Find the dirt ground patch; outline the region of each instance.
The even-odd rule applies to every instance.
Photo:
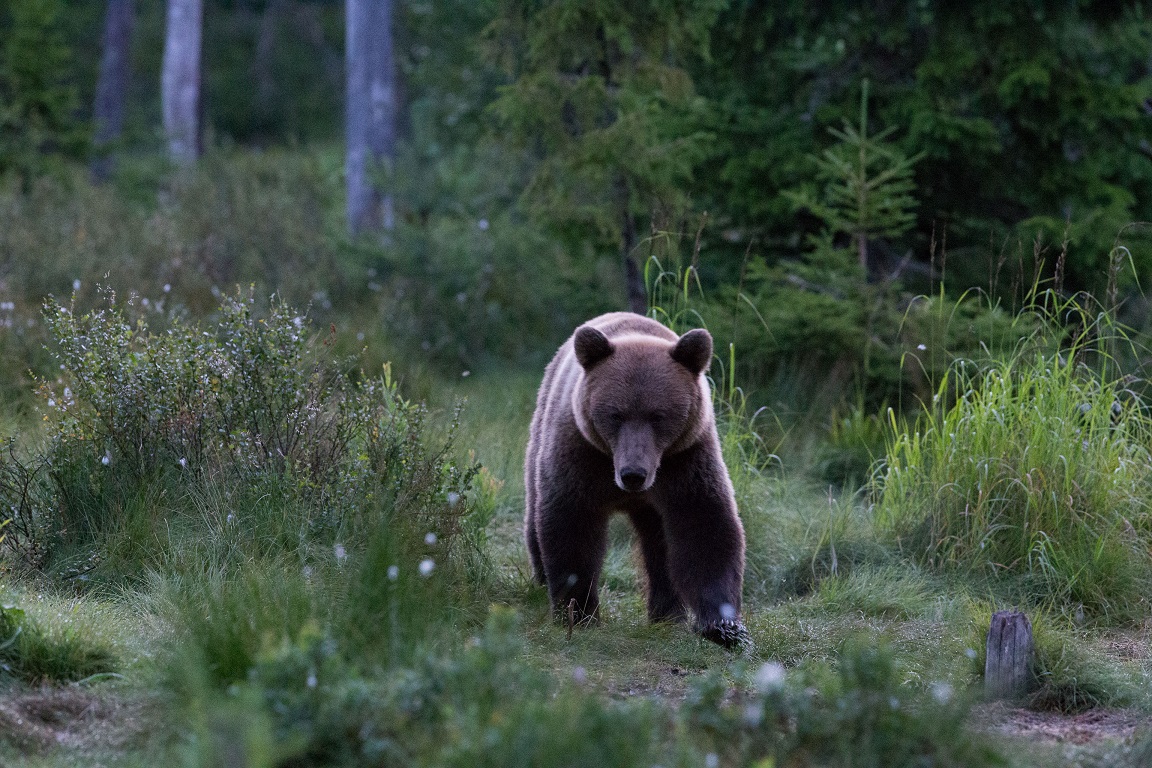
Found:
[[[979,730],[1027,739],[1081,745],[1104,741],[1125,741],[1152,728],[1152,716],[1125,710],[1098,708],[1075,714],[1035,711],[1010,706],[1001,702],[978,706],[972,711],[971,724]]]
[[[117,752],[140,740],[148,729],[148,702],[142,697],[126,697],[110,691],[102,691],[70,686],[0,694],[0,740],[24,752],[55,749],[107,752]]]

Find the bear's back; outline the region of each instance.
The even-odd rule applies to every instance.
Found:
[[[639,335],[650,336],[674,343],[680,338],[672,331],[662,324],[645,316],[630,312],[609,312],[601,315],[583,324],[595,328],[611,340],[622,336],[633,335]]]

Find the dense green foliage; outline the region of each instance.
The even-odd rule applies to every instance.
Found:
[[[711,210],[725,213],[735,225],[779,245],[774,250],[786,253],[801,244],[788,206],[773,191],[795,187],[808,177],[805,156],[825,144],[824,128],[855,117],[862,80],[872,82],[873,123],[880,129],[899,127],[895,139],[908,155],[926,153],[916,167],[919,211],[914,237],[886,244],[889,271],[910,246],[924,260],[930,233],[947,234],[955,278],[984,285],[1006,236],[1030,241],[1042,227],[1047,242],[1060,241],[1066,228],[1073,245],[1067,269],[1077,288],[1102,288],[1104,260],[1120,228],[1131,221],[1148,219],[1152,161],[1140,147],[1151,129],[1142,107],[1152,85],[1147,65],[1152,23],[1141,3],[1053,3],[1038,1],[1021,3],[889,3],[865,8],[853,3],[731,3],[713,32],[712,57],[693,70],[695,80],[713,94],[710,126],[717,137],[707,166],[721,171],[698,176]]]
[[[0,48],[0,176],[11,173],[26,180],[44,173],[59,156],[81,157],[86,148],[86,128],[76,114],[78,103],[71,51],[65,38],[61,17],[65,12],[65,4],[56,0],[13,0],[0,6],[0,16],[6,9],[10,19],[0,19],[0,34],[5,39]]]

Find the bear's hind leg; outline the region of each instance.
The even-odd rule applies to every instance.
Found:
[[[524,531],[525,539],[529,553],[533,576],[536,583],[543,585],[546,581],[545,574],[536,527],[535,516],[535,510],[529,505],[525,516]]]
[[[668,621],[683,621],[686,617],[684,608],[670,578],[668,568],[667,548],[662,519],[651,506],[629,511],[630,520],[637,535],[638,547],[644,564],[648,619],[653,622]]]

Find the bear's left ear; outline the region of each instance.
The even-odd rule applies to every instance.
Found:
[[[713,350],[713,341],[711,335],[705,329],[696,329],[683,334],[671,351],[671,357],[677,362],[683,365],[694,375],[698,375],[708,369],[712,360]]]
[[[590,326],[583,326],[577,330],[573,342],[574,353],[579,363],[585,370],[589,370],[594,365],[612,354],[614,347],[609,339],[599,330]]]

